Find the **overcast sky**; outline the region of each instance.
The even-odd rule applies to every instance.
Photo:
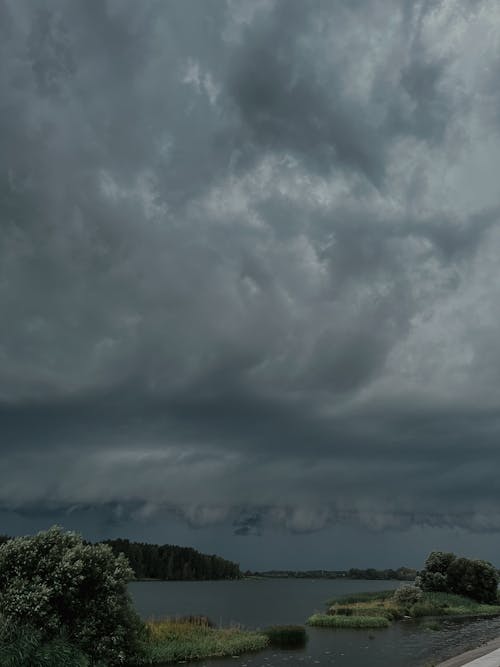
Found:
[[[93,539],[117,536],[190,545],[238,560],[245,567],[327,567],[420,565],[430,548],[450,549],[500,562],[500,3],[496,0],[57,0],[0,0],[0,533],[21,534],[60,523]]]

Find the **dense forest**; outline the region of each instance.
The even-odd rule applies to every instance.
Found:
[[[198,580],[221,579],[234,579],[242,577],[239,565],[215,555],[205,555],[192,548],[169,545],[158,545],[128,541],[127,539],[105,540],[115,554],[122,553],[128,558],[137,579],[148,578],[170,580]]]

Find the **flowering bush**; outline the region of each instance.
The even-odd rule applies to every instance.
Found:
[[[58,526],[31,537],[15,538],[0,546],[0,614],[6,621],[18,626],[27,626],[39,631],[43,640],[50,641],[63,632],[70,642],[96,661],[101,660],[109,665],[119,665],[135,656],[144,626],[132,607],[127,591],[127,583],[133,574],[125,558],[121,556],[115,557],[108,545],[88,545],[75,533],[65,532]]]
[[[394,601],[397,605],[406,609],[407,609],[422,600],[423,594],[422,590],[418,586],[410,585],[405,585],[395,590],[393,597]]]

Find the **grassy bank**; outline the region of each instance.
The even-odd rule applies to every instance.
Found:
[[[394,591],[383,591],[379,592],[346,595],[327,602],[328,610],[323,614],[315,614],[307,620],[308,625],[337,628],[380,628],[387,627],[391,622],[405,618],[421,619],[427,617],[448,616],[477,618],[500,615],[500,604],[482,604],[466,597],[452,594],[436,592],[424,592],[420,600],[411,606],[405,606],[398,604],[394,597]]]
[[[414,617],[437,616],[489,616],[500,615],[500,604],[482,604],[463,596],[445,593],[434,593],[424,593],[422,601],[415,604],[410,610],[410,615]]]
[[[211,627],[208,623],[197,623],[190,620],[177,620],[167,619],[159,621],[151,621],[147,623],[149,637],[144,647],[144,653],[140,664],[156,664],[166,662],[186,661],[204,658],[239,655],[245,652],[261,650],[267,646],[269,642],[268,638],[262,633],[243,630],[239,628],[227,628],[223,629]]]

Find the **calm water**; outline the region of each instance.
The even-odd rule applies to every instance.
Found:
[[[129,586],[136,607],[143,618],[159,618],[171,615],[200,614],[206,615],[219,625],[240,624],[249,628],[262,628],[274,624],[302,624],[313,611],[324,611],[326,600],[341,594],[363,591],[373,591],[397,587],[399,582],[337,580],[285,580],[266,579],[256,580],[208,582],[136,582]],[[309,641],[305,649],[290,651],[270,650],[237,658],[197,661],[195,667],[257,667],[321,665],[339,667],[421,667],[453,655],[500,635],[500,618],[479,621],[442,621],[440,631],[425,629],[424,625],[411,622],[394,623],[390,628],[381,630],[340,630],[308,628]]]

